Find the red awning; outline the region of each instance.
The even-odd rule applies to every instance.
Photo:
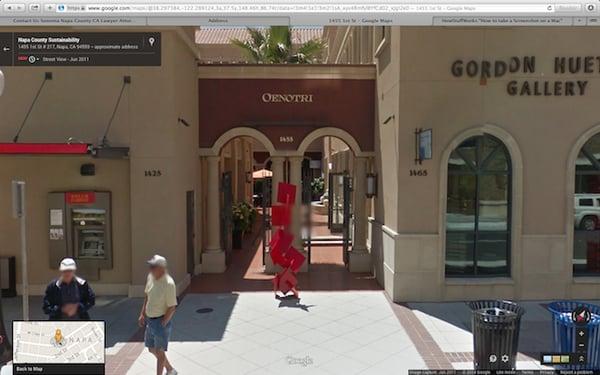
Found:
[[[0,154],[85,154],[89,153],[89,145],[87,144],[76,143],[72,144],[58,143],[0,143]]]

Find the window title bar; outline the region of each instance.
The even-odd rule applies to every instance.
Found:
[[[197,2],[193,3],[163,0],[159,3],[132,0],[122,3],[111,1],[84,2],[75,0],[52,1],[30,0],[0,0],[0,25],[41,26],[55,25],[82,26],[126,25],[173,26],[222,26],[299,25],[428,25],[468,26],[473,25],[508,25],[512,26],[531,25],[590,26],[600,25],[600,0],[566,0],[559,2],[533,0],[525,2],[489,0],[461,1],[442,0],[419,3],[415,1],[349,0],[338,1],[330,0],[265,0],[258,2],[239,0]],[[270,23],[269,19],[275,19],[276,23]]]

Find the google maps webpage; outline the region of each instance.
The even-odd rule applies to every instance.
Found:
[[[0,0],[0,375],[344,374],[383,375],[490,374],[600,374],[600,0],[528,1],[235,0],[159,1]]]

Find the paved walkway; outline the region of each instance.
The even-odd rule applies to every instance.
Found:
[[[413,322],[416,326],[420,326],[424,333],[423,338],[416,337],[413,341],[418,349],[428,346],[433,349],[427,353],[423,353],[426,359],[431,359],[430,368],[440,368],[473,369],[473,345],[471,329],[471,311],[464,302],[455,302],[453,303],[411,303],[404,306],[395,305],[395,309],[405,309],[411,312]],[[523,301],[518,303],[525,308],[526,312],[522,319],[519,344],[519,354],[517,360],[517,368],[525,370],[530,369],[551,369],[540,365],[540,352],[553,352],[552,343],[553,344],[551,315],[546,308],[547,303],[538,301]],[[599,306],[600,301],[585,301]]]
[[[314,247],[310,272],[299,275],[300,299],[276,299],[272,292],[271,276],[262,273],[262,256],[260,239],[250,235],[244,242],[244,249],[233,251],[231,264],[226,273],[213,275],[205,274],[195,277],[184,295],[175,317],[172,341],[169,348],[169,358],[180,374],[222,374],[226,375],[259,374],[406,374],[409,369],[471,369],[473,357],[470,311],[464,302],[448,303],[392,303],[370,274],[350,274],[343,265],[341,249],[335,246]],[[107,320],[107,375],[153,374],[155,360],[143,347],[143,331],[135,326],[142,300],[122,297],[101,297],[92,312],[93,318]],[[527,311],[523,319],[517,365],[519,369],[539,369],[538,352],[551,350],[551,318],[543,302],[521,302]],[[3,299],[5,320],[20,319],[20,298]],[[32,318],[43,319],[40,297],[31,298]]]
[[[404,374],[411,368],[426,368],[405,330],[399,322],[382,291],[358,291],[354,292],[303,292],[301,300],[276,300],[270,292],[214,294],[191,294],[186,296],[178,310],[174,325],[173,341],[169,348],[169,356],[174,366],[183,374],[221,374],[225,375],[248,374]],[[144,350],[127,374],[149,374],[153,367],[153,357]],[[197,309],[212,309],[210,313],[198,314]]]
[[[221,274],[201,274],[193,279],[187,293],[217,293],[251,291],[272,291],[272,276],[264,273],[261,236],[257,227],[254,235],[250,234],[244,238],[242,250],[232,250],[230,264],[226,272]],[[310,267],[310,272],[298,274],[298,286],[300,291],[336,291],[359,290],[382,290],[371,274],[349,273],[343,262],[342,246],[313,246]]]

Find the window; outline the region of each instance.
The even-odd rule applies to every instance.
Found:
[[[575,276],[595,275],[600,276],[600,207],[598,203],[600,196],[600,134],[596,134],[581,149],[576,161],[575,195],[574,228],[573,272]]]
[[[446,228],[446,258],[445,262],[446,276],[450,277],[481,276],[508,276],[510,272],[510,255],[511,163],[509,153],[501,141],[489,135],[483,135],[470,138],[461,143],[451,154],[448,164]]]
[[[389,27],[382,26],[380,27],[374,27],[374,41],[375,41],[374,45],[376,48],[374,54],[377,57],[389,46],[390,42],[390,37],[391,31]]]

